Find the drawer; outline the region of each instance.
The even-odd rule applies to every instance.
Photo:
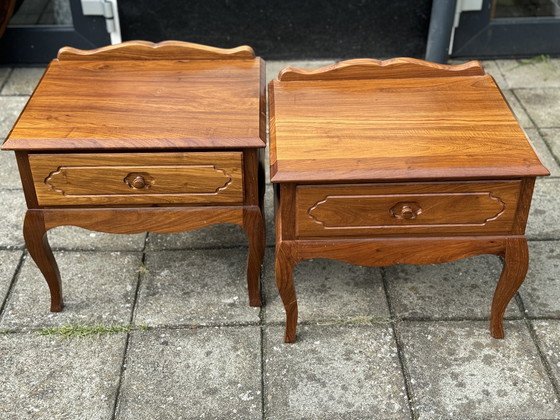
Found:
[[[512,231],[521,189],[521,180],[512,181],[411,183],[403,184],[366,184],[298,186],[296,190],[296,233],[298,237],[398,235],[467,234],[505,234]]]
[[[64,154],[29,154],[29,161],[38,202],[41,206],[74,205],[136,205],[159,204],[206,204],[243,203],[242,152],[193,152],[191,153],[150,153]]]

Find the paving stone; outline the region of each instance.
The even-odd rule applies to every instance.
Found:
[[[539,354],[523,321],[508,321],[504,324],[506,336],[504,340],[492,339],[488,332],[488,323],[480,321],[434,322],[426,323],[408,322],[401,324],[400,331],[404,354],[412,387],[414,410],[419,419],[483,418],[506,419],[543,419],[560,418],[560,404],[557,400],[551,383],[541,362]]]
[[[0,214],[2,214],[2,223],[0,223],[0,246],[8,248],[24,248],[23,231],[23,220],[27,209],[23,192],[20,190],[0,190]]]
[[[498,257],[485,255],[442,264],[418,266],[414,265],[399,265],[386,268],[386,276],[390,298],[395,316],[410,319],[485,319],[489,318],[492,299],[496,285],[501,273],[502,265]],[[513,298],[506,310],[505,317],[520,317],[521,313]]]
[[[312,60],[308,61],[267,61],[266,66],[266,73],[267,83],[274,79],[277,79],[279,72],[284,68],[288,66],[301,69],[315,69],[335,63],[335,60]]]
[[[164,325],[214,325],[258,323],[260,308],[249,307],[248,300],[246,274],[246,263],[247,253],[246,249],[232,248],[230,249],[214,249],[191,251],[166,251],[147,253],[145,260],[146,273],[140,285],[135,321],[139,325],[159,326]]]
[[[30,67],[23,67],[21,68],[16,68],[13,70],[1,91],[1,95],[31,95],[42,76],[45,71],[43,67],[38,68]]]
[[[367,322],[385,320],[390,318],[381,276],[381,269],[373,267],[366,267],[323,259],[314,259],[301,262],[295,267],[293,276],[298,302],[299,322],[340,323]],[[263,280],[263,287],[266,298],[266,305],[264,309],[264,318],[266,323],[280,322],[285,323],[285,311],[276,287],[274,275],[274,251],[271,247],[267,252],[265,258],[265,270]]]
[[[18,265],[22,255],[22,251],[6,251],[0,250],[0,308],[7,294],[13,278],[16,269]]]
[[[11,130],[29,98],[20,96],[0,96],[0,140],[3,141]],[[4,151],[3,153],[9,153],[13,154],[13,152]]]
[[[542,129],[541,131],[542,137],[546,143],[547,143],[556,159],[556,160],[560,162],[560,128],[555,129]],[[557,175],[552,175],[555,176]]]
[[[509,89],[509,86],[495,60],[491,60],[489,61],[483,61],[482,63],[485,70],[488,73],[492,76],[500,88],[503,90]]]
[[[560,88],[541,88],[539,89],[516,89],[515,93],[528,114],[539,128],[560,127]]]
[[[0,377],[0,419],[107,419],[111,418],[120,375],[120,368],[126,340],[126,334],[103,335],[92,339],[74,339],[64,340],[50,336],[41,336],[37,334],[0,334],[0,363],[2,370]]]
[[[142,251],[146,238],[146,233],[135,234],[131,235],[119,234],[110,234],[99,232],[91,231],[72,226],[61,226],[48,231],[48,236],[52,249],[79,250],[123,251]]]
[[[549,171],[553,177],[560,177],[560,167],[557,162],[546,143],[543,139],[539,133],[537,129],[524,129],[531,143],[536,151],[539,158],[543,164]]]
[[[308,326],[301,327],[298,342],[293,344],[282,344],[283,327],[269,327],[265,329],[264,342],[264,353],[265,415],[267,419],[396,419],[410,418],[403,378],[391,329],[388,325],[367,326],[332,326],[328,327]]]
[[[11,71],[11,68],[7,67],[0,67],[0,91],[7,79]]]
[[[526,236],[530,239],[542,240],[547,239],[560,239],[560,214],[558,210],[560,207],[560,179],[554,178],[541,178],[536,180],[526,231]]]
[[[560,59],[551,59],[546,61],[528,60],[496,60],[497,65],[502,72],[510,88],[537,88],[560,87]]]
[[[62,287],[65,306],[61,313],[50,313],[50,295],[45,280],[30,257],[27,257],[10,296],[0,323],[0,328],[19,328],[23,329],[43,327],[61,326],[69,324],[90,325],[129,325],[138,279],[138,272],[141,265],[141,253],[99,252],[56,252],[55,257],[58,263],[62,279]]]
[[[216,419],[261,419],[261,356],[259,327],[213,328],[136,332],[131,335],[126,369],[121,390],[121,396],[116,419],[150,420],[160,418],[179,419],[209,418]]]
[[[5,151],[0,153],[0,188],[5,189],[21,189],[22,187],[16,160],[14,152]]]
[[[557,383],[560,382],[560,321],[556,320],[545,320],[540,321],[533,321],[532,323],[538,339],[542,351],[550,366]]]
[[[527,314],[531,317],[555,317],[560,318],[560,242],[556,241],[531,242],[529,244],[529,269],[525,281],[520,288],[520,292]]]
[[[534,125],[528,115],[523,108],[518,100],[515,96],[512,91],[508,90],[503,91],[504,96],[509,104],[517,119],[520,125],[524,128],[534,128]]]
[[[247,241],[244,229],[236,225],[230,224],[219,224],[192,231],[170,234],[149,234],[146,246],[146,251],[188,249],[202,249],[218,247],[247,246]],[[265,196],[265,219],[266,239],[267,245],[275,245],[273,192],[272,186],[267,185]]]

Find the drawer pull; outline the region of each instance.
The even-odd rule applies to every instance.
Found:
[[[154,182],[154,178],[147,174],[131,173],[126,176],[124,180],[127,185],[132,188],[138,190],[149,189]]]
[[[394,205],[390,210],[392,217],[399,219],[406,219],[410,220],[415,219],[418,215],[422,214],[422,209],[418,203],[414,202],[406,203],[401,202]]]

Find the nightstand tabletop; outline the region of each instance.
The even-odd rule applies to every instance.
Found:
[[[548,171],[543,167],[492,77],[488,75],[474,76],[403,78],[398,79],[281,81],[275,80],[270,85],[271,178],[273,182],[381,181],[398,180],[492,178],[547,175]]]
[[[141,149],[147,147],[151,150],[264,147],[264,109],[264,66],[261,58],[240,60],[207,60],[65,61],[53,60],[3,147],[10,150],[34,150]]]

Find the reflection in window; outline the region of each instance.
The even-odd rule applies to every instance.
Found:
[[[548,17],[560,17],[560,0],[493,0],[492,18],[499,18]]]
[[[9,26],[47,25],[66,26],[72,26],[72,19],[69,0],[19,0],[16,5],[17,9],[10,21]]]

